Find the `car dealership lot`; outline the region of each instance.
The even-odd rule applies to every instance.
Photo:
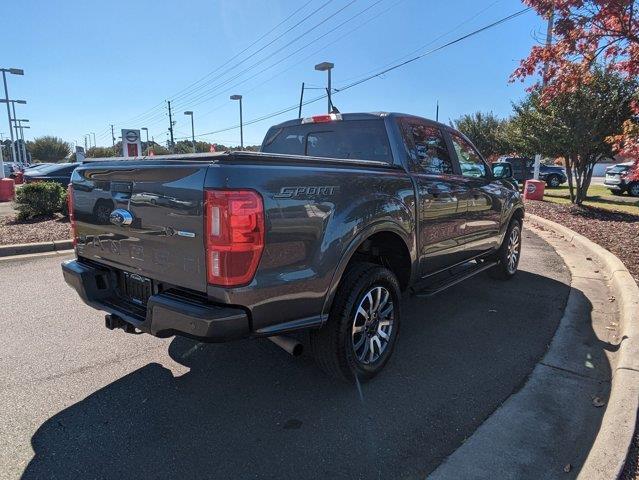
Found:
[[[74,292],[63,283],[59,266],[62,256],[0,262],[0,289],[4,298],[0,318],[4,333],[0,348],[2,372],[0,400],[5,407],[0,414],[0,478],[175,478],[379,478],[424,476],[451,453],[513,392],[520,388],[552,338],[569,292],[569,274],[560,257],[536,235],[526,231],[521,269],[514,281],[501,283],[482,274],[427,300],[405,297],[402,341],[384,373],[359,389],[327,379],[307,356],[295,360],[266,340],[207,345],[180,338],[162,340],[146,335],[137,336],[105,330],[101,314],[80,303]]]

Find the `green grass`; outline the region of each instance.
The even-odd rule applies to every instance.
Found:
[[[588,198],[583,205],[596,207],[613,211],[618,211],[635,214],[639,215],[639,197],[630,197],[626,192],[621,196],[613,195],[604,185],[591,185],[588,190]],[[557,188],[545,188],[544,199],[553,203],[568,204],[570,203],[569,189],[567,185],[563,185]]]

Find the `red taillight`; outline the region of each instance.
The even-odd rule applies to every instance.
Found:
[[[342,120],[341,114],[331,113],[333,114],[318,115],[310,117],[303,118],[301,124],[311,123],[325,123],[333,121]]]
[[[264,210],[262,198],[257,192],[250,190],[205,190],[205,239],[207,274],[207,283],[226,286],[236,286],[249,283],[252,279],[256,271],[264,246]]]
[[[72,184],[69,184],[67,190],[67,205],[69,217],[71,228],[71,234],[74,248],[77,244],[77,228],[75,218],[74,209],[73,188]]]

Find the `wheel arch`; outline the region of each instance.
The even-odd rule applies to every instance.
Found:
[[[345,272],[351,263],[359,259],[376,263],[387,267],[397,276],[402,290],[408,287],[414,280],[417,270],[417,255],[415,243],[411,241],[409,235],[398,225],[390,221],[386,221],[369,226],[353,239],[345,250],[334,272],[324,303],[321,316],[323,321],[327,319],[337,290]],[[376,254],[375,248],[380,248],[381,244],[383,247],[380,254]],[[387,263],[379,260],[386,259]]]

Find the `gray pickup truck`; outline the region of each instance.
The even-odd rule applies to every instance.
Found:
[[[255,336],[286,340],[288,333],[308,329],[310,346],[319,366],[330,375],[363,382],[381,371],[391,355],[400,331],[400,298],[403,291],[426,297],[485,270],[507,280],[517,272],[524,210],[520,195],[507,179],[512,174],[509,163],[492,170],[469,140],[451,127],[415,116],[395,113],[326,114],[285,122],[269,129],[259,152],[230,151],[221,153],[104,159],[86,162],[75,170],[68,190],[76,259],[62,263],[65,280],[89,306],[107,312],[105,325],[132,333],[146,332],[159,337],[180,335],[214,343]]]

